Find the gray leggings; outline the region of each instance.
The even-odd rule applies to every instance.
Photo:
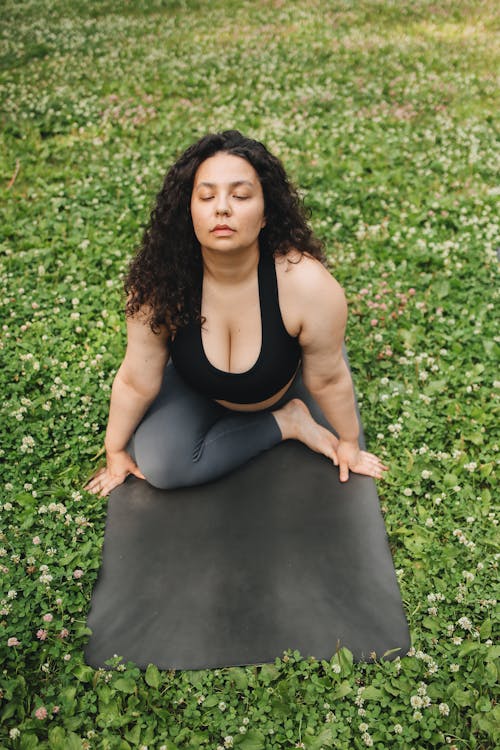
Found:
[[[334,433],[332,428],[304,384],[299,371],[289,389],[279,402],[266,410],[250,412],[235,412],[198,393],[185,383],[170,361],[166,367],[160,392],[133,434],[127,448],[149,483],[158,488],[169,489],[200,484],[223,476],[258,454],[281,442],[282,434],[271,411],[278,409],[293,398],[299,398],[305,402],[315,420]]]

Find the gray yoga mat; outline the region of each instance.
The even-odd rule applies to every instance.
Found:
[[[410,647],[409,634],[374,480],[353,474],[347,483],[340,483],[337,470],[330,461],[295,441],[287,441],[254,459],[226,477],[199,487],[160,491],[133,476],[110,494],[103,549],[102,564],[94,590],[87,625],[93,631],[85,650],[86,662],[97,669],[116,653],[144,670],[150,662],[162,669],[199,669],[269,663],[288,649],[298,649],[304,658],[330,659],[342,645],[352,650],[356,661],[404,656]]]

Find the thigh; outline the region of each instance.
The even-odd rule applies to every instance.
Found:
[[[135,431],[130,446],[130,451],[142,472],[151,483],[157,486],[164,484],[164,478],[173,472],[177,475],[184,470],[188,473],[196,453],[208,430],[226,413],[226,409],[208,398],[196,392],[185,383],[170,362],[165,369],[161,390]]]

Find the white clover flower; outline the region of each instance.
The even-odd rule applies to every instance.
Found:
[[[360,732],[365,732],[368,730],[369,726],[366,722],[362,722],[358,727]]]
[[[33,449],[35,445],[35,440],[31,435],[27,435],[22,438],[22,443],[20,448],[21,452],[26,453],[33,453]]]
[[[410,488],[405,488],[403,491],[403,495],[410,497],[413,493],[412,489]]]
[[[421,708],[423,705],[423,701],[420,695],[412,695],[410,699],[410,705],[414,708]]]
[[[228,735],[224,737],[224,748],[233,747],[233,736],[229,735]]]
[[[419,711],[415,711],[413,715],[413,719],[417,721],[420,721],[423,717],[422,713]]]
[[[430,517],[426,519],[425,524],[426,527],[430,528],[434,526],[434,521],[432,517]]]
[[[449,707],[447,703],[440,703],[439,706],[439,711],[441,715],[448,716],[450,711]]]
[[[465,630],[469,630],[469,632],[472,628],[472,624],[468,617],[463,617],[458,620],[457,624],[462,628]]]
[[[341,672],[341,668],[339,664],[333,664],[332,667],[332,671],[337,674],[338,674]]]
[[[362,739],[365,745],[369,747],[373,746],[373,740],[370,735],[366,732],[362,734]]]
[[[336,716],[334,712],[330,711],[326,714],[325,721],[327,723],[331,723],[335,721],[336,721]]]
[[[222,711],[224,711],[226,708],[226,703],[222,701],[218,704],[219,709]]]
[[[450,672],[455,673],[456,673],[459,671],[460,667],[458,664],[451,664],[449,668]]]
[[[9,590],[7,596],[8,599],[13,599],[17,597],[17,591],[13,590]]]
[[[402,734],[403,730],[403,729],[402,725],[398,723],[394,725],[393,730],[395,734]]]
[[[427,470],[423,470],[421,473],[421,475],[423,479],[427,479],[431,477],[432,473],[431,471]]]

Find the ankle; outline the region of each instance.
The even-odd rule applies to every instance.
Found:
[[[293,413],[294,409],[293,402],[289,402],[275,411],[271,412],[277,423],[282,435],[282,440],[292,439],[297,437],[297,427],[296,420]]]

